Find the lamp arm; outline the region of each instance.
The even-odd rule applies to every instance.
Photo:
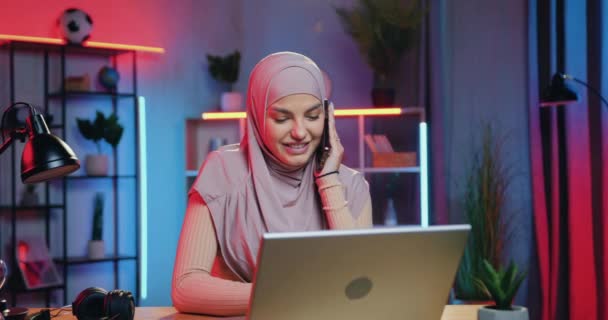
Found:
[[[12,144],[13,140],[14,139],[10,136],[5,140],[0,147],[0,154],[1,154]]]
[[[37,110],[30,104],[25,102],[15,102],[5,109],[0,120],[0,137],[2,141],[2,145],[0,148],[0,155],[10,144],[10,140],[12,140],[9,133],[8,139],[4,137],[5,133],[4,128],[6,115],[14,108],[25,107],[29,108],[30,114],[33,116],[38,114]]]
[[[581,80],[570,75],[563,74],[565,75],[562,76],[566,79],[569,79],[583,85],[592,92],[599,97],[606,107],[608,108],[608,101],[603,97],[599,91],[589,85],[585,82]]]

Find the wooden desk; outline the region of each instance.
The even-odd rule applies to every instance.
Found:
[[[244,320],[244,317],[215,317],[198,315],[184,314],[179,313],[172,307],[137,307],[135,315],[135,320],[150,320],[154,319],[165,320],[211,320],[215,319],[232,320]],[[447,305],[444,310],[441,320],[477,320],[477,309],[481,306],[477,305]],[[57,317],[51,319],[56,320],[72,320],[77,319],[73,316],[72,316],[70,311],[64,311]],[[40,310],[38,309],[30,309],[31,314]]]

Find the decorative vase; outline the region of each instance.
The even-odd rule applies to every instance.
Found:
[[[104,176],[108,174],[108,159],[107,155],[102,155],[96,154],[98,155],[87,155],[85,162],[85,170],[87,175],[92,176]]]
[[[494,306],[483,306],[478,311],[478,320],[528,320],[529,318],[528,311],[526,307],[520,306],[512,306],[512,310],[500,310],[494,309]]]
[[[232,91],[234,92],[226,92],[222,93],[221,100],[221,110],[225,112],[241,111],[243,106],[243,97],[241,93]]]
[[[387,207],[385,212],[385,216],[384,225],[387,226],[394,226],[398,225],[397,213],[394,205],[394,201],[392,197],[387,199]]]
[[[104,240],[90,240],[88,243],[88,255],[89,259],[101,259],[105,257],[105,245]]]

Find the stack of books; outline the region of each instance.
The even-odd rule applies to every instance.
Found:
[[[391,144],[386,135],[376,134],[372,135],[367,133],[364,137],[366,143],[372,153],[372,167],[411,167],[417,165],[417,152],[395,152]]]

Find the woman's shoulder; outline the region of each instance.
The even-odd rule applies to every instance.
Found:
[[[246,155],[242,151],[238,144],[222,146],[220,149],[210,152],[207,156],[205,161],[199,171],[198,176],[193,186],[202,195],[212,195],[216,197],[231,191],[237,191],[235,187],[244,185],[244,181],[248,176],[248,165]]]

